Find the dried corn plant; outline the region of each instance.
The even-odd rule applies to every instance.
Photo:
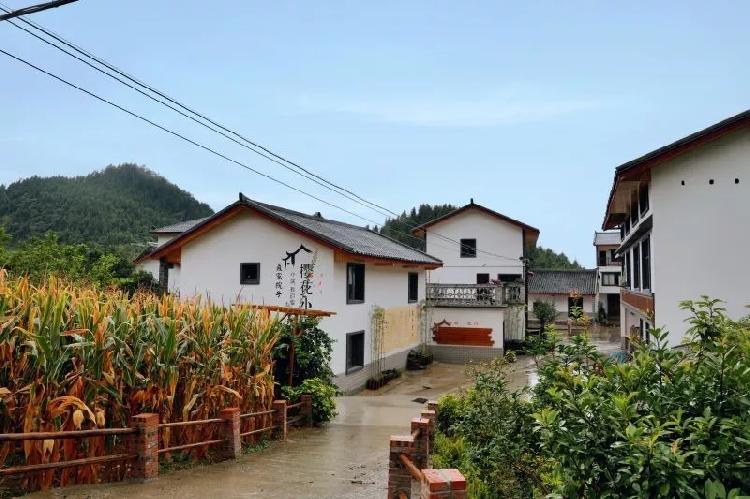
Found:
[[[0,433],[50,431],[129,426],[130,416],[146,412],[159,413],[161,423],[213,418],[225,407],[239,407],[243,413],[270,409],[273,397],[272,351],[280,333],[279,321],[266,312],[239,306],[223,308],[201,300],[181,301],[171,296],[137,294],[131,298],[120,292],[78,287],[52,278],[42,285],[33,287],[26,278],[10,279],[0,269]],[[0,445],[0,465],[47,463],[108,454],[124,447],[124,441],[115,437],[74,440],[25,441],[20,447],[10,442]],[[26,490],[120,478],[128,471],[124,466],[91,465],[55,472],[44,472],[27,479]],[[212,424],[161,430],[162,448],[212,438]],[[268,424],[269,418],[254,420],[243,421],[243,431]],[[192,451],[192,457],[205,457],[205,448]]]

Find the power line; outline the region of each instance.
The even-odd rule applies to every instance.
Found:
[[[54,0],[46,3],[29,6],[12,11],[7,11],[8,13],[0,16],[0,21],[4,21],[9,19],[50,9],[60,7],[72,3],[78,0]]]
[[[13,26],[24,31],[45,43],[56,48],[67,55],[76,59],[97,71],[138,92],[153,101],[159,103],[185,117],[241,146],[246,148],[266,159],[276,163],[288,170],[350,200],[387,218],[389,213],[399,219],[400,215],[378,204],[369,201],[350,190],[339,186],[307,169],[293,162],[246,138],[242,135],[222,125],[119,69],[111,64],[69,41],[37,24],[25,19],[19,19],[24,23],[40,31],[71,48],[77,52],[113,71],[139,86],[173,103],[188,112],[194,115],[190,116],[161,100],[139,89],[108,72],[71,53],[58,45],[12,22]],[[424,230],[446,241],[457,244],[464,249],[469,247],[456,240],[432,230]],[[476,248],[475,251],[495,257],[514,261],[518,259]],[[394,231],[416,240],[422,239],[406,232]],[[239,138],[251,146],[242,143],[222,131],[223,130]],[[193,117],[198,117],[219,128],[219,130]],[[412,228],[418,225],[404,221],[400,222]],[[376,224],[378,223],[355,214],[359,218]],[[273,157],[255,149],[255,147],[262,149]],[[289,167],[286,163],[300,170],[304,173]],[[357,200],[363,201],[366,205]]]

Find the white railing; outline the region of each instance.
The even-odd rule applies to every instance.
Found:
[[[505,307],[510,305],[523,304],[525,298],[522,284],[511,283],[497,284],[431,284],[427,283],[426,304],[435,307]]]

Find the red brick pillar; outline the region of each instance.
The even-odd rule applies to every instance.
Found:
[[[455,469],[425,469],[421,471],[423,476],[420,489],[420,499],[466,499],[466,481],[461,472]]]
[[[300,413],[304,416],[303,423],[304,426],[313,426],[312,407],[312,394],[302,394],[300,397],[300,401],[303,403],[300,409]]]
[[[390,436],[388,483],[388,499],[398,499],[401,492],[405,493],[407,498],[412,497],[411,491],[412,487],[411,483],[412,479],[410,472],[403,466],[400,457],[403,454],[411,458],[414,451],[414,438],[410,435],[402,436]]]
[[[218,435],[225,440],[220,449],[220,459],[235,459],[240,457],[242,449],[240,434],[240,408],[225,408],[220,412],[218,418],[225,420]]]
[[[274,434],[278,439],[285,440],[287,437],[287,400],[274,400],[271,408],[275,411],[273,414]]]
[[[412,460],[415,466],[420,469],[427,468],[428,466],[429,446],[430,430],[429,425],[430,423],[428,419],[420,418],[413,418],[411,421],[411,430],[413,437],[418,430],[419,434],[415,436],[414,441],[414,448],[412,456]]]
[[[154,413],[143,413],[133,417],[131,423],[136,430],[133,441],[133,450],[136,455],[136,459],[132,471],[133,478],[148,479],[158,476],[159,470],[159,460],[158,456],[159,444],[159,437],[158,433],[159,425],[159,415]]]
[[[438,409],[438,402],[433,400],[427,402],[427,410],[431,410],[435,412],[437,415]]]
[[[429,457],[433,451],[434,445],[434,437],[436,430],[436,411],[427,409],[421,411],[421,418],[429,421],[428,427],[429,433],[427,453],[428,458],[426,467],[430,465]]]

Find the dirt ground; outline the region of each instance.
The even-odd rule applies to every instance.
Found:
[[[389,435],[408,433],[410,419],[418,415],[425,405],[417,398],[435,399],[443,394],[458,390],[468,383],[463,366],[435,363],[424,371],[408,372],[377,392],[366,391],[356,396],[341,397],[337,400],[339,415],[331,424],[321,428],[293,430],[285,442],[272,442],[268,448],[256,454],[251,454],[234,461],[170,472],[148,483],[127,482],[60,489],[31,495],[36,498],[159,498],[237,498],[266,497],[291,498],[382,498],[387,488],[387,458]],[[520,355],[508,376],[512,388],[536,383],[536,372],[532,360]],[[619,350],[618,332],[609,329],[592,331],[591,338],[603,353]]]

